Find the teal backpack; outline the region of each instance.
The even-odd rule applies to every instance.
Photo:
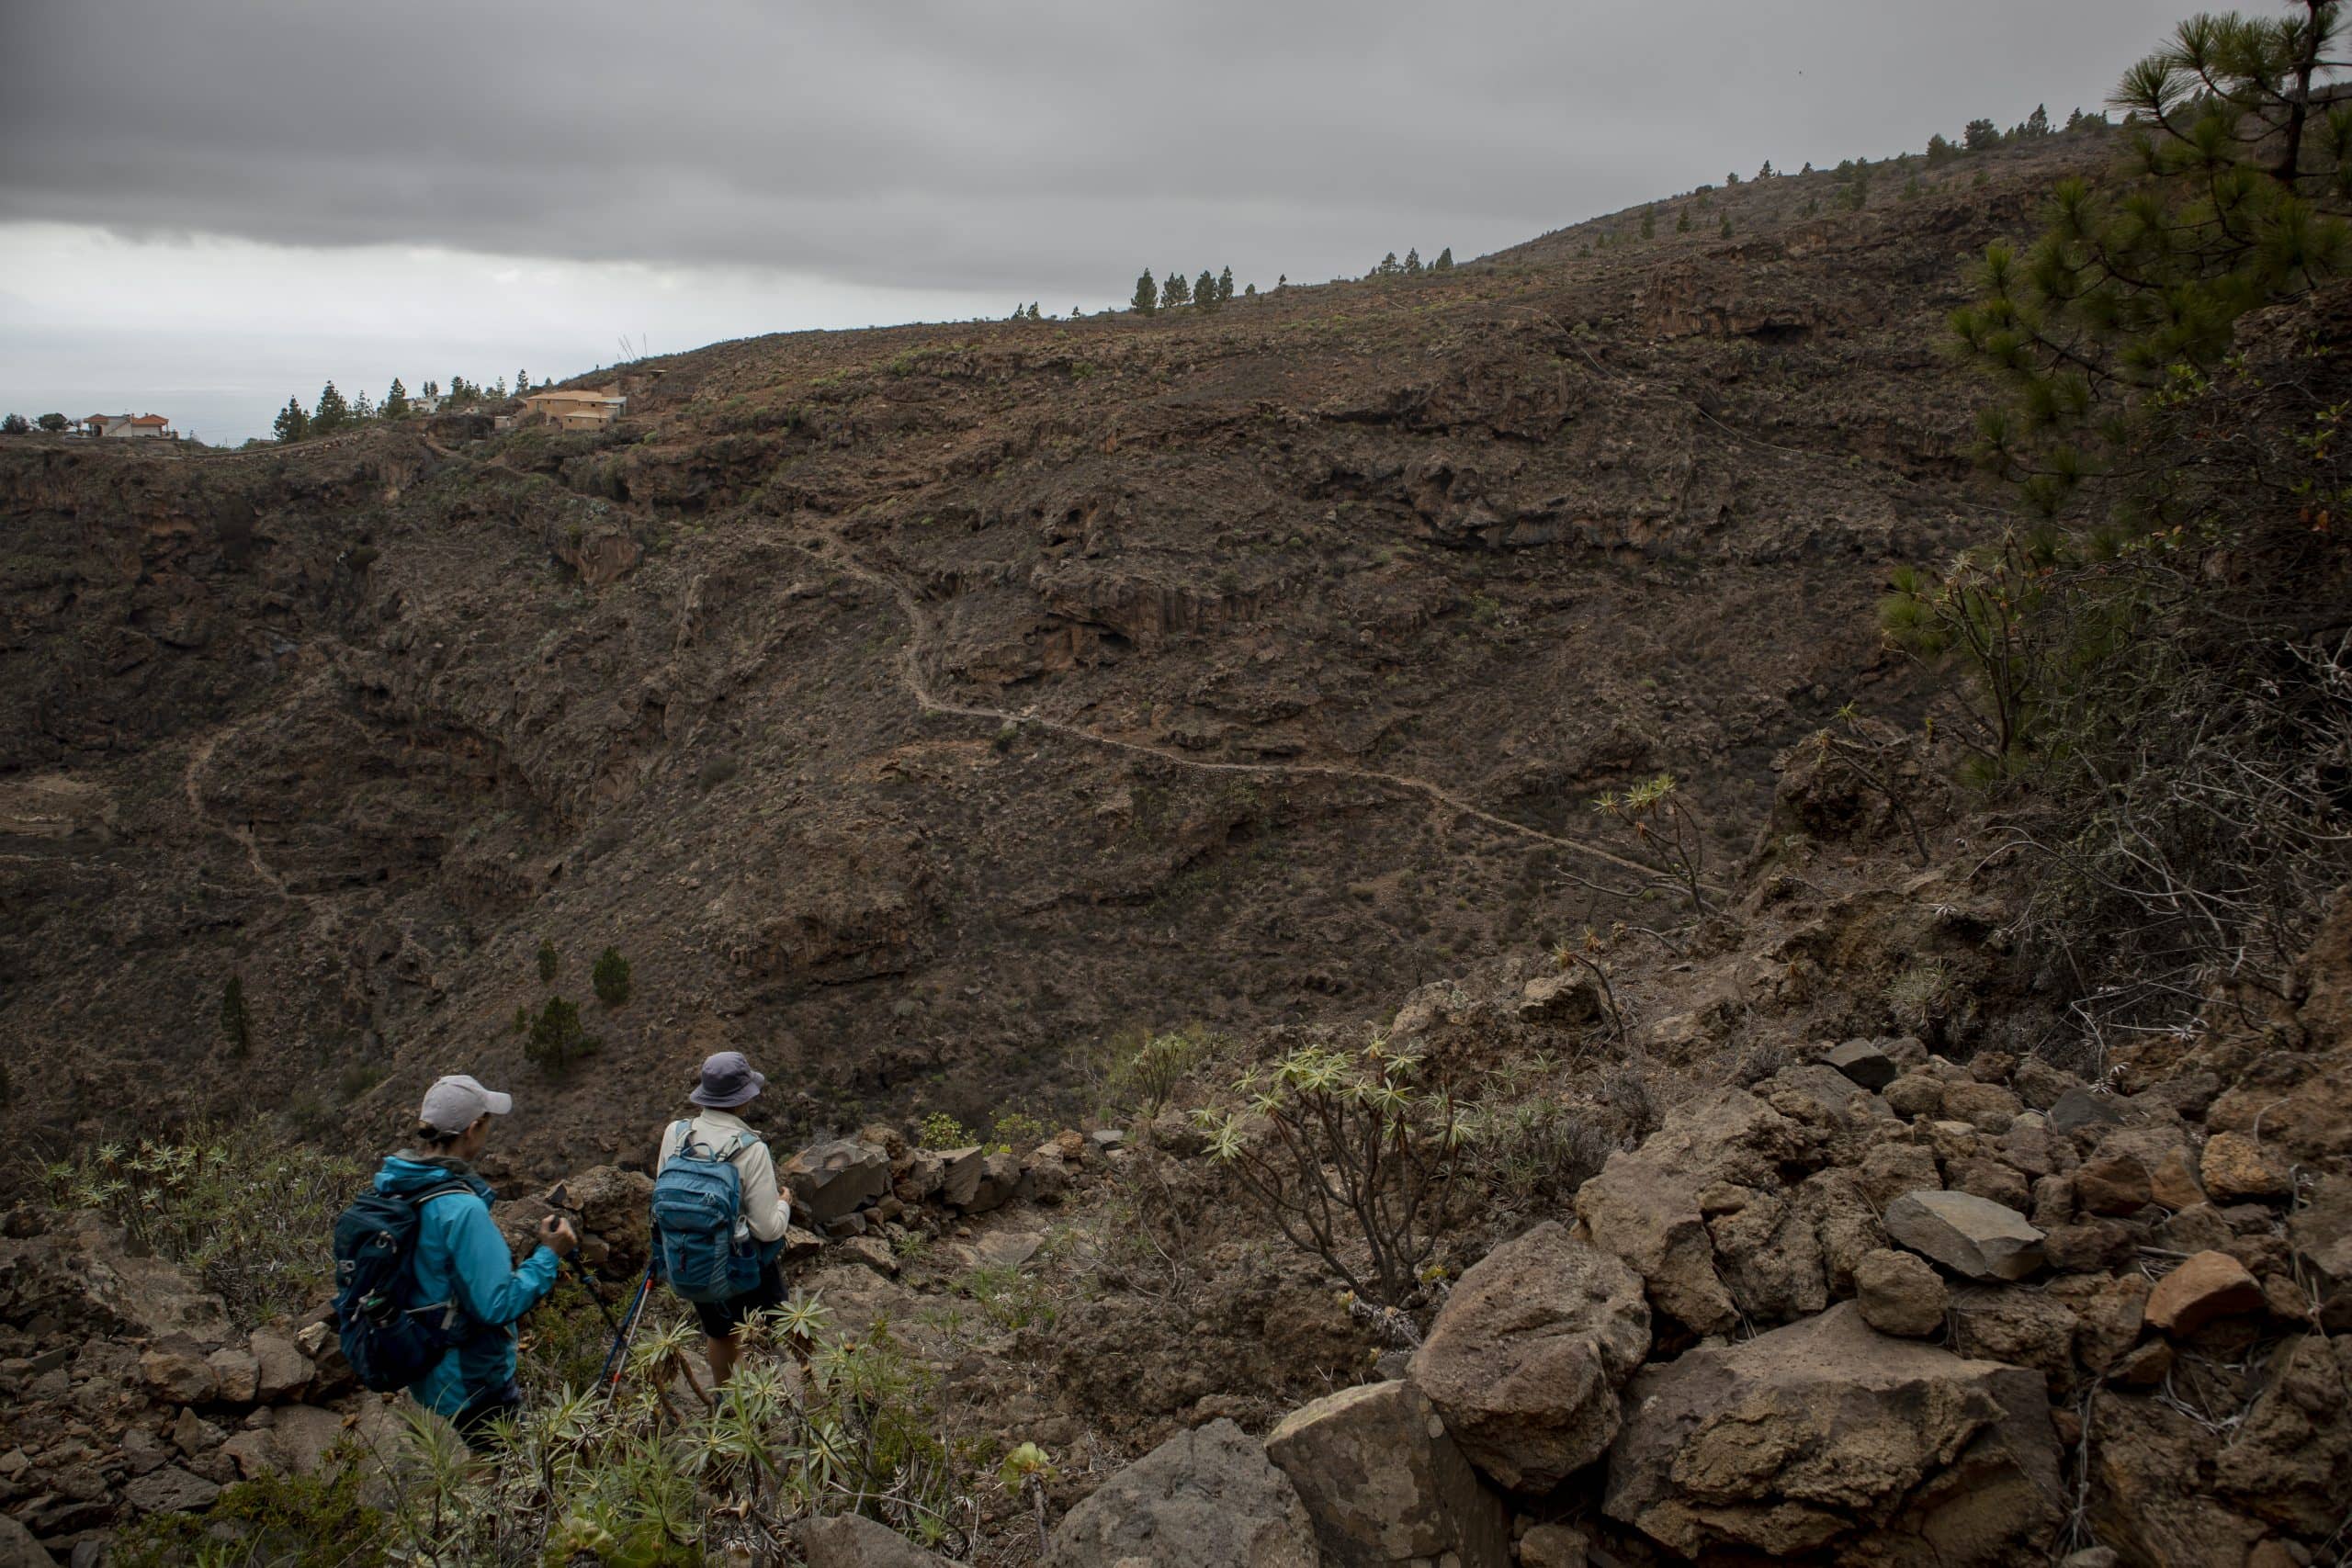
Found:
[[[651,1198],[655,1258],[661,1271],[682,1299],[697,1303],[720,1303],[755,1289],[769,1252],[749,1235],[739,1243],[736,1234],[741,1211],[741,1175],[731,1160],[754,1140],[748,1134],[739,1134],[716,1152],[695,1141],[691,1121],[681,1121],[681,1145],[655,1178]]]

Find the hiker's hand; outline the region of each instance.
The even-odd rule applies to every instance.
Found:
[[[559,1216],[549,1216],[542,1221],[539,1229],[539,1241],[560,1258],[569,1256],[578,1247],[578,1238],[566,1219]]]

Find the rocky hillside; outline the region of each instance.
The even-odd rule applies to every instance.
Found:
[[[2107,155],[2099,141],[2063,138],[1928,173],[1912,197],[1883,174],[1859,212],[1826,173],[1718,190],[1689,233],[1621,214],[1441,275],[1283,289],[1216,312],[766,337],[623,367],[629,416],[611,433],[557,436],[454,416],[246,456],[194,457],[17,437],[0,448],[0,985],[6,1122],[55,1145],[163,1117],[285,1110],[309,1136],[375,1145],[431,1076],[462,1068],[524,1091],[510,1153],[529,1174],[642,1158],[655,1120],[702,1054],[740,1045],[778,1078],[777,1128],[852,1127],[868,1112],[1051,1113],[1091,1042],[1193,1019],[1227,1031],[1359,1018],[1483,956],[1658,916],[1648,856],[1587,803],[1663,772],[1680,780],[1718,896],[1768,816],[1772,754],[1849,704],[1901,721],[1920,700],[1868,613],[1891,563],[1939,555],[1984,517],[1963,456],[1974,391],[1932,346],[1980,244],[2019,227],[2053,175]],[[526,1066],[515,1020],[554,994],[580,1003],[597,1054],[560,1078]],[[608,945],[634,966],[626,1005],[592,1002],[587,970]],[[221,1019],[232,976],[250,1020],[242,1042]]]

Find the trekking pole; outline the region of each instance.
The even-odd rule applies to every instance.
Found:
[[[598,1375],[599,1383],[608,1399],[616,1387],[621,1374],[626,1367],[627,1354],[655,1278],[657,1264],[650,1260],[648,1269],[632,1300],[627,1316],[616,1326],[615,1338]]]

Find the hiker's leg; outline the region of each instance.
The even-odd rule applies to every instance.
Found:
[[[729,1381],[739,1356],[739,1341],[732,1336],[722,1337],[707,1337],[706,1340],[707,1359],[715,1389]]]

